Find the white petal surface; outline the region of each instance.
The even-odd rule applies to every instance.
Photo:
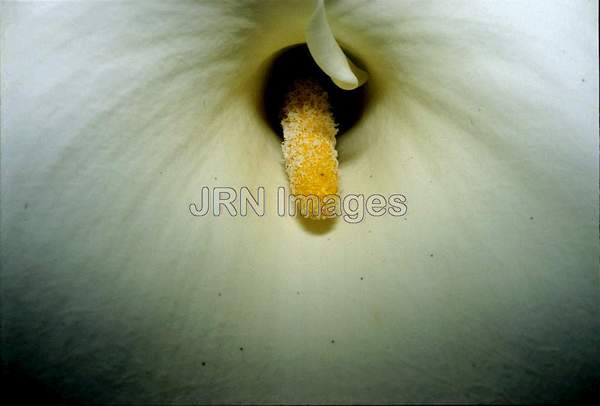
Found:
[[[304,41],[304,29],[313,12],[310,2],[170,2],[4,3],[2,11],[2,357],[17,370],[36,379],[66,399],[104,403],[265,403],[544,402],[575,398],[597,381],[598,339],[598,105],[597,4],[590,2],[390,2],[327,2],[328,19],[337,40],[367,65],[369,102],[361,122],[338,140],[342,193],[404,193],[409,201],[406,218],[368,217],[355,226],[338,219],[329,229],[274,215],[275,187],[286,184],[278,142],[260,115],[260,80],[272,55],[285,46]],[[265,217],[192,217],[187,209],[205,186],[265,186],[269,204]]]
[[[355,89],[365,83],[368,77],[367,73],[354,65],[352,61],[348,59],[338,44],[332,32],[327,19],[324,2],[323,0],[318,0],[315,10],[306,28],[306,42],[312,56],[317,64],[332,80],[339,87],[346,90]]]

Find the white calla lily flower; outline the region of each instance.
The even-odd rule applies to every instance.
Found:
[[[343,1],[243,1],[2,3],[1,188],[2,264],[2,358],[9,371],[36,381],[60,400],[108,403],[322,403],[545,402],[575,399],[594,385],[598,358],[598,80],[597,3],[585,1]],[[271,62],[283,48],[307,42],[318,65],[343,89],[366,83],[366,105],[360,120],[337,140],[341,193],[405,195],[407,212],[403,217],[365,215],[362,221],[302,221],[275,213],[275,189],[288,183],[282,163],[281,144],[262,113],[262,87]],[[266,188],[266,215],[194,217],[188,209],[206,186]]]

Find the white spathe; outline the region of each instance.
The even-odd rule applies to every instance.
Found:
[[[404,193],[409,211],[405,218],[367,218],[357,226],[338,220],[327,230],[275,215],[273,196],[277,186],[286,185],[279,142],[260,116],[261,80],[270,60],[279,49],[302,41],[314,4],[302,1],[2,3],[1,197],[2,233],[2,356],[17,369],[40,380],[71,400],[119,403],[252,402],[298,403],[507,402],[549,401],[572,398],[593,382],[598,358],[598,50],[595,2],[414,1],[327,2],[328,21],[340,44],[363,62],[369,73],[369,103],[361,122],[338,140],[342,193]],[[187,205],[199,199],[201,186],[265,186],[269,204],[265,218],[192,218]]]
[[[355,66],[353,62],[345,55],[336,40],[327,19],[324,0],[317,0],[315,10],[307,24],[305,31],[306,43],[310,53],[319,67],[327,74],[336,85],[345,90],[352,90],[364,84],[368,78],[368,73],[361,69]]]

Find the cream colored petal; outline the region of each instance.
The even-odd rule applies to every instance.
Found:
[[[543,402],[576,398],[593,380],[597,347],[598,192],[598,83],[596,5],[589,2],[341,2],[328,3],[328,21],[340,44],[367,64],[369,104],[359,125],[338,139],[342,193],[404,193],[409,201],[406,218],[368,217],[355,226],[339,220],[327,231],[274,215],[274,188],[286,184],[279,143],[259,114],[260,78],[275,51],[304,40],[304,30],[313,12],[310,2],[140,2],[2,4],[2,228],[2,357],[13,367],[71,400],[104,403],[305,403]],[[269,191],[267,213],[263,218],[193,218],[187,210],[205,185],[264,187]]]
[[[334,37],[327,19],[324,2],[323,0],[317,0],[315,10],[306,28],[306,42],[311,54],[318,65],[332,80],[339,87],[346,90],[352,90],[364,84],[368,78],[368,73],[356,66],[351,60],[347,58]]]

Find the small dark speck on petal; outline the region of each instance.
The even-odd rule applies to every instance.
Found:
[[[214,177],[214,180],[217,181],[219,179],[216,177]]]
[[[360,277],[360,280],[363,280],[364,278],[365,277]]]
[[[202,362],[201,365],[204,366],[206,365],[206,362]]]
[[[434,256],[433,252],[431,255],[430,253],[430,257],[434,257]]]
[[[300,293],[301,292],[297,291],[297,295],[300,295]]]
[[[218,295],[219,296],[223,295],[219,292]]]
[[[530,220],[534,220],[534,217],[532,216],[531,215]]]
[[[581,81],[584,82],[585,82],[585,78],[582,78]]]
[[[373,177],[372,173],[369,177],[369,178],[373,178]]]
[[[240,347],[240,351],[243,351],[245,349],[242,347]]]
[[[25,203],[24,205],[24,209],[28,209],[28,203]]]
[[[335,342],[335,340],[331,340],[331,343],[334,344]]]

